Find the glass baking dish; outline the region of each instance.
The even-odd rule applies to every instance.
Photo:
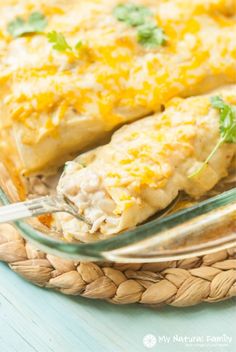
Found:
[[[188,258],[191,257],[215,252],[222,249],[230,248],[236,245],[236,187],[215,196],[200,202],[192,206],[162,217],[151,220],[134,228],[119,234],[111,238],[87,243],[71,242],[67,242],[58,238],[58,234],[52,230],[36,218],[23,221],[17,221],[13,224],[26,240],[30,241],[38,248],[52,254],[76,260],[101,261],[110,261],[131,263],[140,262],[157,262]],[[0,165],[0,202],[5,205],[22,199],[21,190],[21,179],[13,172],[9,172],[9,168],[2,162]]]

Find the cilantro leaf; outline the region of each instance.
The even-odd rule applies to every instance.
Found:
[[[156,25],[151,19],[153,15],[149,8],[142,5],[137,5],[130,3],[126,4],[119,4],[114,8],[113,13],[117,20],[123,22],[132,27],[137,27],[137,39],[139,43],[147,48],[151,49],[161,45],[165,44],[166,40],[166,36],[163,30]]]
[[[81,40],[80,40],[76,43],[75,48],[76,50],[80,50],[83,44]]]
[[[8,33],[12,35],[14,38],[19,37],[25,34],[38,33],[43,32],[43,31],[47,25],[47,21],[45,17],[42,13],[38,12],[34,12],[29,16],[28,20],[25,20],[20,17],[16,17],[16,19],[8,23],[7,29]]]
[[[216,108],[217,109],[223,109],[225,106],[225,104],[223,100],[220,96],[214,96],[210,98],[210,100],[212,107]]]
[[[53,49],[54,49],[61,52],[68,50],[72,51],[72,47],[68,44],[63,34],[55,31],[55,30],[51,32],[50,31],[47,35],[47,39],[48,37],[49,42],[53,44]]]
[[[39,32],[43,31],[46,27],[47,25],[47,21],[45,17],[42,13],[38,12],[33,12],[29,17],[28,22],[31,27],[35,29],[34,30],[35,32]]]
[[[220,130],[221,136],[224,140],[224,142],[229,143],[236,143],[236,108],[224,102],[222,98],[218,96],[217,96],[212,100],[211,98],[211,103],[213,107],[219,110],[220,114]]]
[[[138,37],[138,42],[144,46],[148,48],[154,48],[158,46],[163,45],[166,41],[166,37],[162,29],[158,27],[153,23],[147,23],[143,25],[138,27],[137,35]]]
[[[64,52],[68,51],[72,53],[76,56],[78,56],[78,53],[81,49],[83,45],[83,42],[80,40],[78,41],[74,47],[74,48],[68,44],[67,40],[66,39],[62,33],[56,32],[55,30],[53,31],[48,33],[47,36],[49,42],[53,44],[52,48],[60,52]]]
[[[20,36],[26,32],[24,32],[25,22],[19,17],[18,17],[13,21],[9,22],[8,27],[7,25],[7,30],[13,37],[17,37]]]
[[[120,4],[116,6],[113,12],[113,13],[117,20],[124,22],[129,25],[133,27],[135,27],[145,23],[146,19],[147,16],[151,16],[151,11],[146,7],[141,5],[137,5],[130,3],[126,4]]]
[[[190,175],[189,174],[189,178],[193,177],[199,174],[216,152],[223,143],[236,143],[236,108],[233,106],[224,102],[224,100],[219,96],[215,96],[210,98],[210,100],[212,107],[218,110],[219,110],[220,116],[219,125],[220,133],[220,137],[217,143],[207,158],[201,166],[200,168]]]

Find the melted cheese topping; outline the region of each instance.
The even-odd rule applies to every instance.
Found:
[[[70,1],[58,0],[19,1],[7,0],[0,2],[0,81],[1,87],[0,96],[2,103],[0,116],[1,124],[4,128],[14,129],[14,136],[23,163],[27,164],[28,152],[38,156],[26,168],[39,169],[48,165],[52,159],[57,159],[59,153],[79,151],[86,145],[94,143],[100,134],[126,122],[143,116],[153,111],[158,111],[160,106],[176,95],[182,96],[199,93],[219,84],[236,80],[236,23],[235,19],[236,1],[208,0],[189,1],[185,0],[160,1],[148,0],[132,1],[133,3],[142,4],[150,8],[156,22],[164,31],[168,38],[167,45],[151,50],[146,49],[137,43],[136,30],[117,20],[111,12],[120,1],[116,0]],[[7,31],[7,24],[18,16],[26,18],[34,11],[39,11],[46,16],[48,23],[45,33],[54,30],[64,34],[69,43],[73,45],[80,40],[84,43],[79,57],[69,53],[58,52],[54,50],[44,34],[36,34],[13,39]],[[80,123],[81,116],[93,120],[93,124],[100,126],[99,131],[92,136],[88,134],[85,141],[77,141],[76,145],[65,145],[60,149],[54,140],[66,138],[58,129],[66,121],[73,120],[73,127],[75,122]],[[51,153],[46,159],[44,149],[39,146],[46,140]],[[40,155],[40,147],[43,151]]]
[[[172,99],[164,112],[140,120],[122,128],[114,134],[110,143],[78,158],[78,162],[69,163],[59,183],[58,191],[66,196],[78,207],[78,211],[93,223],[92,232],[99,231],[103,234],[112,234],[136,225],[145,220],[159,210],[165,208],[177,195],[179,191],[184,191],[192,197],[197,198],[201,196],[213,187],[222,177],[226,176],[232,158],[236,153],[236,144],[226,143],[219,148],[214,156],[198,175],[191,178],[187,177],[200,167],[213,149],[220,137],[219,128],[219,112],[211,106],[209,94],[185,99],[179,98]],[[85,225],[73,219],[68,215],[60,216],[64,232],[68,233],[67,226],[71,226],[71,233],[78,234],[78,239],[85,231]],[[216,92],[211,95],[220,94],[226,102],[236,105],[236,86],[232,86]]]

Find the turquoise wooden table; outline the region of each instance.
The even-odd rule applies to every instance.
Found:
[[[1,262],[0,267],[0,352],[78,352],[159,351],[163,352],[168,351],[182,352],[187,351],[219,352],[236,351],[235,325],[236,319],[236,300],[231,300],[212,305],[204,304],[191,308],[179,309],[171,307],[159,310],[154,310],[137,305],[119,306],[100,301],[95,301],[79,297],[69,297],[61,294],[36,287],[20,278]]]

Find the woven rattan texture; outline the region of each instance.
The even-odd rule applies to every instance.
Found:
[[[0,226],[0,260],[6,262],[12,270],[33,283],[40,286],[58,290],[65,294],[72,295],[79,295],[89,298],[104,299],[117,304],[139,303],[154,306],[169,305],[181,307],[194,305],[203,301],[214,302],[226,299],[236,295],[236,248],[226,250],[213,254],[182,260],[161,263],[133,264],[76,262],[60,258],[41,252],[25,241],[11,225],[5,224]]]

